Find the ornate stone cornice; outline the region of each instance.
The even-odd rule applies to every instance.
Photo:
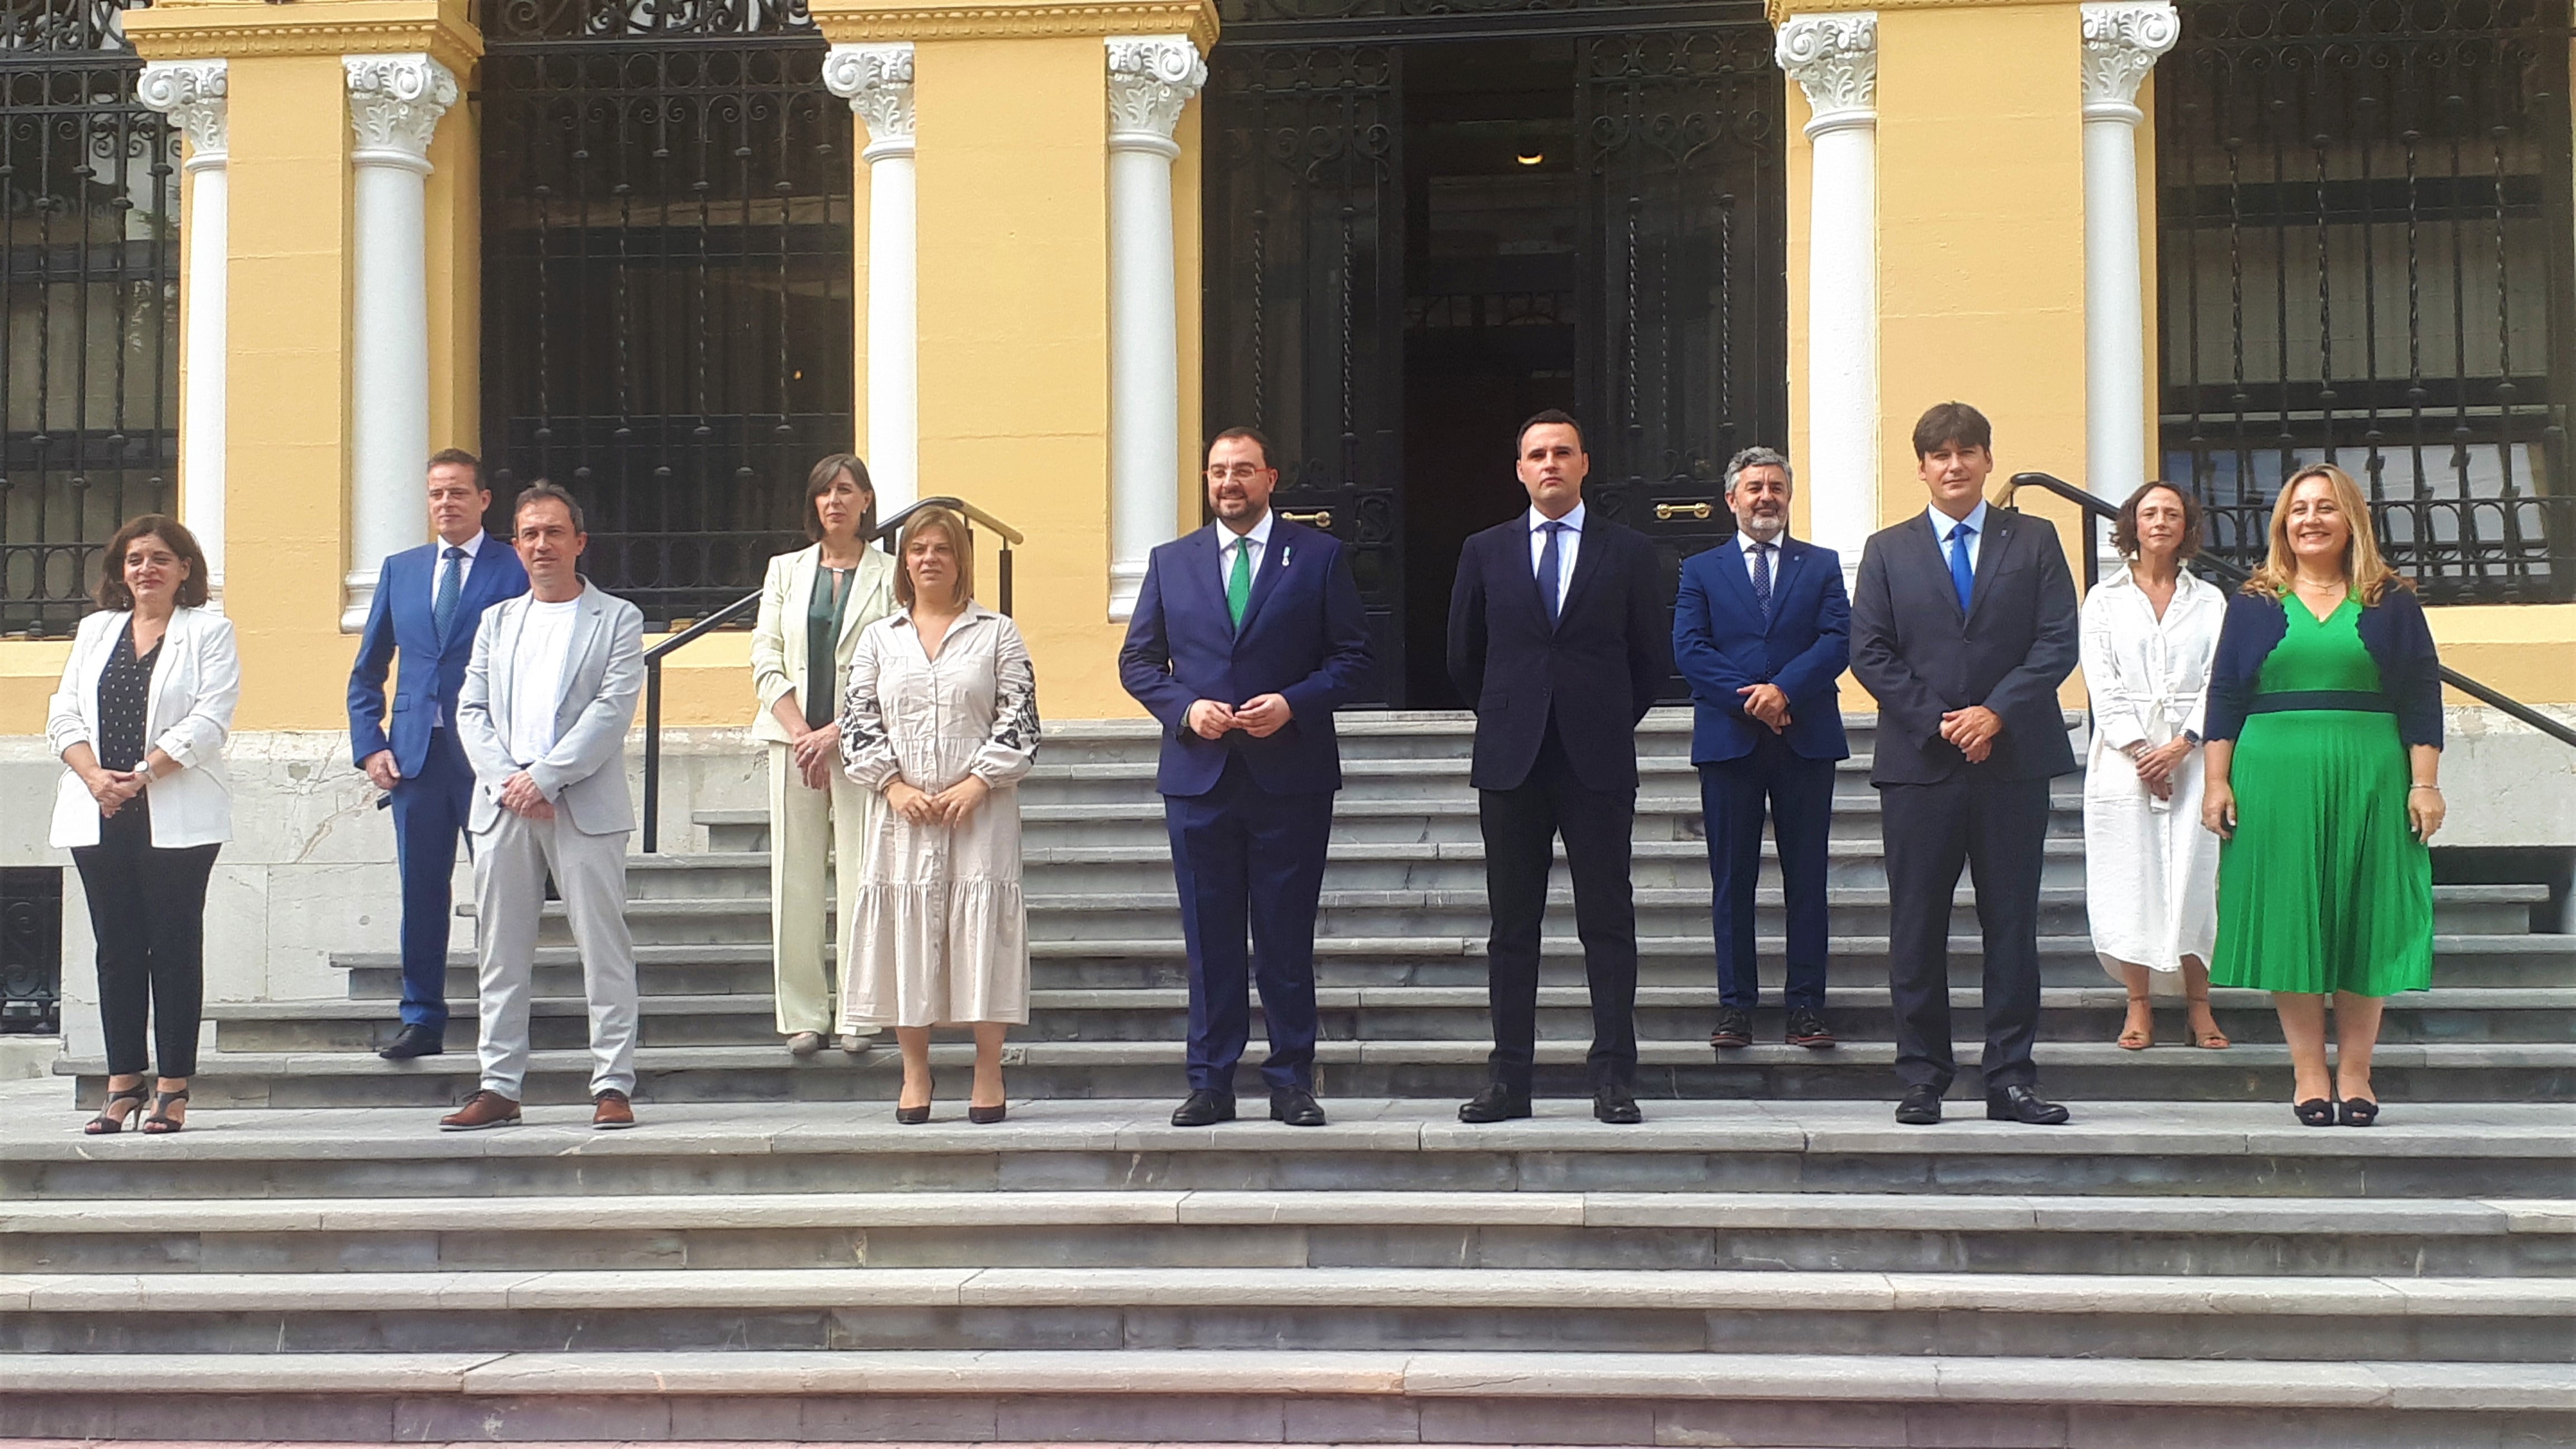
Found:
[[[2137,92],[2158,59],[2178,42],[2180,29],[2178,10],[2165,0],[2114,0],[2110,3],[2084,3],[2081,7],[2082,60],[2082,96],[2087,119],[2117,119],[2136,125],[2144,115],[2133,103]]]
[[[915,128],[914,101],[914,47],[908,42],[881,44],[834,44],[823,65],[822,78],[831,93],[848,101],[854,114],[864,123],[871,141],[865,152],[867,159],[911,152]]]
[[[148,62],[137,81],[137,100],[146,107],[166,115],[182,127],[193,154],[190,163],[220,164],[226,153],[227,64],[223,59]]]
[[[1202,52],[1216,42],[1219,24],[1214,0],[1019,0],[808,0],[808,11],[824,34],[836,43],[1156,34],[1183,34]]]
[[[1848,125],[1870,123],[1874,118],[1874,97],[1878,58],[1876,13],[1861,12],[1795,16],[1779,26],[1775,44],[1776,63],[1803,89],[1814,115],[1807,128],[1809,136]]]
[[[1933,9],[1961,9],[2009,6],[2019,8],[2047,4],[2074,4],[2077,0],[1766,0],[1766,17],[1776,29],[1794,15]]]
[[[1206,84],[1209,72],[1197,48],[1186,35],[1112,37],[1106,40],[1110,149],[1149,149],[1177,156],[1179,151],[1171,139],[1182,111]]]
[[[460,93],[456,78],[448,68],[424,54],[353,55],[344,57],[352,125],[359,159],[400,164],[407,157],[426,169],[426,154],[439,120],[456,102]]]
[[[189,59],[213,54],[231,58],[409,52],[426,54],[456,72],[468,73],[484,49],[481,34],[466,18],[462,0],[302,0],[295,4],[164,4],[126,11],[123,26],[138,52],[147,58]]]

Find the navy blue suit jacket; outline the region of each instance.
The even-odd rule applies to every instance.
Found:
[[[1849,665],[1849,609],[1836,551],[1784,536],[1778,542],[1770,621],[1766,625],[1738,544],[1730,539],[1695,555],[1683,564],[1673,623],[1674,663],[1692,690],[1696,708],[1691,760],[1696,764],[1728,761],[1748,754],[1768,727],[1744,713],[1741,689],[1766,682],[1777,686],[1790,701],[1791,722],[1781,739],[1794,754],[1807,759],[1838,760],[1849,757],[1836,682]]]
[[[1342,784],[1333,712],[1365,691],[1373,666],[1361,599],[1340,543],[1329,534],[1276,518],[1239,631],[1231,627],[1219,570],[1219,525],[1210,525],[1154,549],[1119,659],[1123,686],[1164,726],[1157,789],[1165,795],[1196,796],[1216,788],[1230,755],[1240,755],[1259,789],[1272,793],[1334,791]],[[1211,742],[1187,728],[1187,708],[1201,698],[1236,706],[1274,691],[1287,699],[1293,718],[1264,740],[1237,729]]]
[[[440,639],[434,626],[433,591],[440,544],[427,544],[388,556],[384,561],[348,685],[348,709],[353,760],[360,765],[375,752],[391,748],[398,771],[407,779],[421,773],[434,720],[441,710],[452,723],[480,617],[492,605],[526,592],[529,584],[521,560],[505,540],[487,537],[467,574],[447,638]],[[389,717],[384,684],[398,652],[400,665]]]
[[[1633,791],[1638,784],[1634,729],[1654,703],[1670,670],[1670,630],[1660,596],[1658,559],[1646,537],[1589,509],[1557,623],[1551,628],[1539,594],[1531,554],[1527,511],[1470,537],[1463,546],[1450,607],[1446,649],[1451,680],[1477,715],[1470,785],[1479,790],[1514,790],[1527,780],[1553,715],[1561,744],[1583,786],[1596,791]]]

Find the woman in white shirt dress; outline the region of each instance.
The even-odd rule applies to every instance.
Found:
[[[969,1120],[996,1123],[1006,1115],[1000,1058],[1008,1025],[1028,1020],[1029,967],[1017,783],[1031,769],[1040,737],[1031,660],[1014,622],[972,600],[972,548],[964,519],[946,508],[924,508],[908,519],[901,540],[896,612],[864,629],[848,670],[840,743],[848,777],[884,797],[849,928],[855,960],[843,995],[844,1030],[892,1025],[905,1069],[896,1118],[909,1125],[927,1121],[933,1092],[928,1050],[933,1025],[971,1025],[977,1046]]]
[[[2200,735],[2209,675],[2227,602],[2219,590],[2182,567],[2201,546],[2201,513],[2197,500],[2170,484],[2151,481],[2122,504],[2114,532],[2115,546],[2129,564],[2092,589],[2081,609],[2082,660],[2093,712],[2084,794],[2088,912],[2093,942],[2107,971],[2127,988],[2127,1016],[2117,1045],[2140,1050],[2153,1042],[2153,993],[2179,988],[2185,997],[2188,1040],[2203,1049],[2228,1046],[2210,1011],[2208,965],[2215,938],[2219,839],[2201,825]]]

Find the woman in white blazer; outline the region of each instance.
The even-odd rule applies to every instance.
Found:
[[[238,658],[230,622],[207,609],[206,558],[188,530],[171,518],[145,514],[122,527],[104,550],[97,611],[83,619],[48,714],[48,745],[66,764],[52,817],[51,844],[72,852],[92,917],[109,1078],[107,1103],[83,1130],[94,1135],[118,1132],[143,1109],[145,1072],[157,1055],[160,1076],[141,1130],[154,1136],[181,1130],[196,1060],[203,994],[202,947],[206,889],[219,847],[231,837],[229,789],[222,757],[239,688]]]
[[[876,498],[864,463],[852,454],[826,456],[810,471],[802,519],[812,546],[773,558],[767,568],[752,646],[752,666],[761,707],[751,726],[753,737],[768,743],[772,924],[777,1028],[794,1056],[809,1057],[824,1046],[840,1014],[823,967],[826,852],[844,892],[837,935],[842,974],[850,971],[849,893],[860,879],[879,801],[841,772],[838,707],[853,652],[863,628],[893,611],[894,562],[872,546]],[[841,1041],[845,1051],[863,1051],[874,1033],[851,1033]]]

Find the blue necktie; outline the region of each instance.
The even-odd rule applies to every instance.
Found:
[[[1545,540],[1538,568],[1541,596],[1552,626],[1558,621],[1561,605],[1559,586],[1560,555],[1558,539],[1567,526],[1560,521],[1548,521],[1542,525]]]
[[[1773,545],[1767,542],[1758,542],[1754,547],[1753,587],[1766,625],[1770,622],[1772,607],[1773,579],[1769,556]]]
[[[443,645],[446,640],[460,601],[462,560],[465,552],[460,546],[452,545],[446,548],[433,608],[433,619],[436,636]]]
[[[1969,554],[1968,541],[1977,531],[1963,521],[1954,525],[1951,535],[1950,570],[1960,607],[1964,615],[1969,610],[1973,591],[1973,572]]]

